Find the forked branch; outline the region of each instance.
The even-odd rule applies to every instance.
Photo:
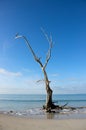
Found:
[[[34,58],[36,62],[38,62],[43,70],[45,70],[46,67],[51,57],[51,51],[53,44],[52,38],[51,35],[49,39],[48,35],[44,32],[43,28],[42,31],[47,40],[49,44],[49,48],[46,56],[46,60],[44,66],[42,63],[40,59],[40,58],[37,57],[32,48],[30,45],[30,44],[26,37],[22,35],[16,34],[15,38],[17,39],[18,38],[23,38],[24,39],[26,43]]]
[[[47,40],[49,44],[49,48],[47,54],[46,55],[46,59],[45,63],[43,67],[43,69],[45,69],[51,57],[51,52],[53,44],[52,38],[51,34],[49,38],[46,32],[45,34],[45,30],[44,32],[43,28],[41,28],[42,31]]]
[[[15,37],[16,39],[19,38],[23,38],[25,41],[33,56],[36,62],[38,62],[43,69],[42,61],[41,63],[40,58],[37,57],[32,48],[30,45],[30,44],[26,37],[22,35],[18,35],[18,33]]]

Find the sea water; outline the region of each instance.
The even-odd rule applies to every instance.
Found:
[[[44,117],[46,116],[45,111],[42,110],[42,106],[45,104],[46,100],[46,95],[41,95],[37,94],[35,95],[27,94],[29,95],[23,94],[0,94],[0,112],[6,113],[10,113],[12,115],[24,116],[29,117]],[[77,114],[78,117],[82,115],[86,118],[86,94],[56,94],[58,95],[53,95],[53,102],[58,105],[62,106],[67,103],[69,104],[66,106],[69,106],[77,108],[77,109],[73,111],[66,109],[57,112],[58,114],[54,114],[54,118],[58,118],[58,116],[59,114],[60,118],[64,115],[64,117],[71,114],[73,118],[73,115]],[[47,118],[52,118],[53,115],[47,114]],[[78,109],[80,107],[83,109]]]

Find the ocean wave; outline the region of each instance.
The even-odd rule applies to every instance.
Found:
[[[55,113],[46,113],[43,109],[39,108],[34,108],[28,109],[24,111],[11,111],[13,110],[7,111],[3,111],[4,114],[8,114],[14,116],[22,117],[26,117],[30,118],[28,117],[37,118],[50,118],[57,119],[61,119],[65,118],[63,119],[70,118],[86,118],[86,107],[82,107],[84,108],[76,108],[75,110],[67,109],[66,108],[62,110],[56,110]]]

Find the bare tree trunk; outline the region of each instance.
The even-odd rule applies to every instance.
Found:
[[[53,92],[49,85],[50,81],[49,82],[47,74],[45,70],[43,70],[45,83],[47,96],[46,97],[46,104],[45,105],[46,109],[50,108],[52,105],[52,92]]]
[[[49,82],[48,78],[45,68],[46,70],[46,67],[51,57],[51,51],[53,43],[51,35],[49,38],[47,35],[44,31],[45,30],[42,30],[49,44],[49,48],[46,56],[46,60],[44,65],[42,64],[41,59],[42,58],[38,58],[34,52],[27,39],[25,36],[19,35],[17,34],[15,38],[23,38],[25,41],[27,45],[33,56],[35,61],[39,64],[43,72],[44,76],[45,85],[46,89],[46,104],[42,107],[48,111],[46,112],[51,112],[51,109],[56,109],[54,108],[59,109],[61,110],[65,108],[64,107],[69,103],[67,103],[64,105],[63,106],[55,105],[54,104],[52,100],[52,94],[53,92],[51,88],[50,87],[50,80]],[[69,109],[73,109],[72,110],[76,108],[70,107],[69,108]],[[68,107],[67,108],[68,110]]]
[[[50,80],[49,82],[48,78],[45,68],[46,70],[46,67],[51,57],[52,42],[52,37],[48,38],[47,34],[45,32],[44,34],[47,39],[49,43],[49,49],[46,56],[46,60],[44,65],[42,64],[41,59],[37,57],[29,43],[26,37],[21,35],[19,35],[17,34],[15,38],[23,38],[25,41],[33,56],[36,62],[39,63],[40,66],[42,70],[44,75],[44,79],[45,83],[47,96],[46,97],[46,103],[44,107],[45,109],[51,111],[51,109],[55,107],[55,106],[52,101],[52,92],[53,94],[52,88],[51,90],[49,83],[50,85]]]

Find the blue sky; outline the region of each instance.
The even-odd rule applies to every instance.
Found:
[[[48,76],[51,81],[51,87],[55,93],[59,94],[70,93],[86,93],[86,36],[86,0],[14,0],[16,1],[8,0],[0,0],[0,93],[24,93],[28,94],[35,93],[33,94],[41,93],[39,94],[45,93],[45,87],[43,82],[37,83],[37,80],[43,79],[43,75],[39,66],[34,60],[31,54],[26,45],[22,39],[14,39],[16,33],[19,33],[27,37],[33,49],[38,56],[42,57],[42,61],[44,64],[46,55],[48,48],[48,44],[46,39],[41,31],[42,26],[49,35],[51,34],[53,38],[54,44],[52,51],[52,56],[46,69]]]

